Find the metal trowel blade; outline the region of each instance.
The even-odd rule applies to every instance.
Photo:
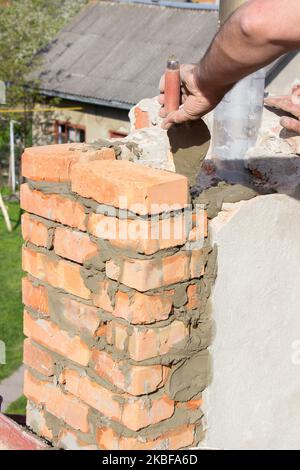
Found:
[[[201,168],[204,159],[208,151],[210,143],[210,133],[206,125],[203,120],[198,120],[185,123],[173,125],[168,131],[168,135],[170,142],[171,150],[173,154],[174,163],[176,172],[187,177],[189,181],[190,187],[194,186]]]

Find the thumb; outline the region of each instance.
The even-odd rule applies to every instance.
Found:
[[[286,129],[289,131],[291,131],[299,134],[300,132],[300,122],[296,119],[291,118],[287,117],[282,117],[280,120],[280,124]]]
[[[189,120],[189,118],[182,106],[180,109],[176,111],[170,112],[164,120],[162,124],[162,128],[168,130],[173,124],[177,124],[185,122]]]

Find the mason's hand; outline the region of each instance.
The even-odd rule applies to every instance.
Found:
[[[264,102],[266,106],[275,108],[280,110],[295,117],[296,118],[284,116],[280,119],[280,123],[286,130],[294,132],[300,134],[300,87],[296,86],[293,90],[291,95],[266,98]]]
[[[162,125],[163,129],[168,129],[175,123],[182,123],[188,121],[193,121],[199,119],[213,109],[220,102],[221,98],[219,100],[215,97],[209,97],[205,90],[201,90],[197,77],[198,72],[197,69],[198,66],[191,64],[185,64],[180,66],[181,90],[181,107],[176,111],[171,112],[166,116],[164,105],[164,85],[165,79],[164,74],[161,78],[159,86],[160,92],[159,101],[162,106],[160,113],[160,116],[165,118]]]

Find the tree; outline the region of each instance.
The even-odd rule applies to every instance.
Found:
[[[18,121],[19,136],[24,147],[31,144],[32,110],[35,103],[41,101],[38,91],[38,81],[34,76],[34,71],[38,68],[40,61],[39,52],[47,46],[66,22],[88,1],[85,0],[0,0],[0,79],[7,84],[7,108],[19,107],[25,111],[21,114],[5,114],[5,120],[13,119]],[[3,133],[4,126],[0,126],[0,143],[7,144],[7,128]],[[1,117],[1,106],[0,108],[0,119]]]

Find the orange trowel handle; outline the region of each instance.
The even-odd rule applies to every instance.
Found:
[[[179,61],[173,56],[168,59],[165,74],[165,88],[164,92],[165,98],[165,110],[167,114],[178,109],[180,105],[180,90],[181,86],[180,79],[180,68]]]

